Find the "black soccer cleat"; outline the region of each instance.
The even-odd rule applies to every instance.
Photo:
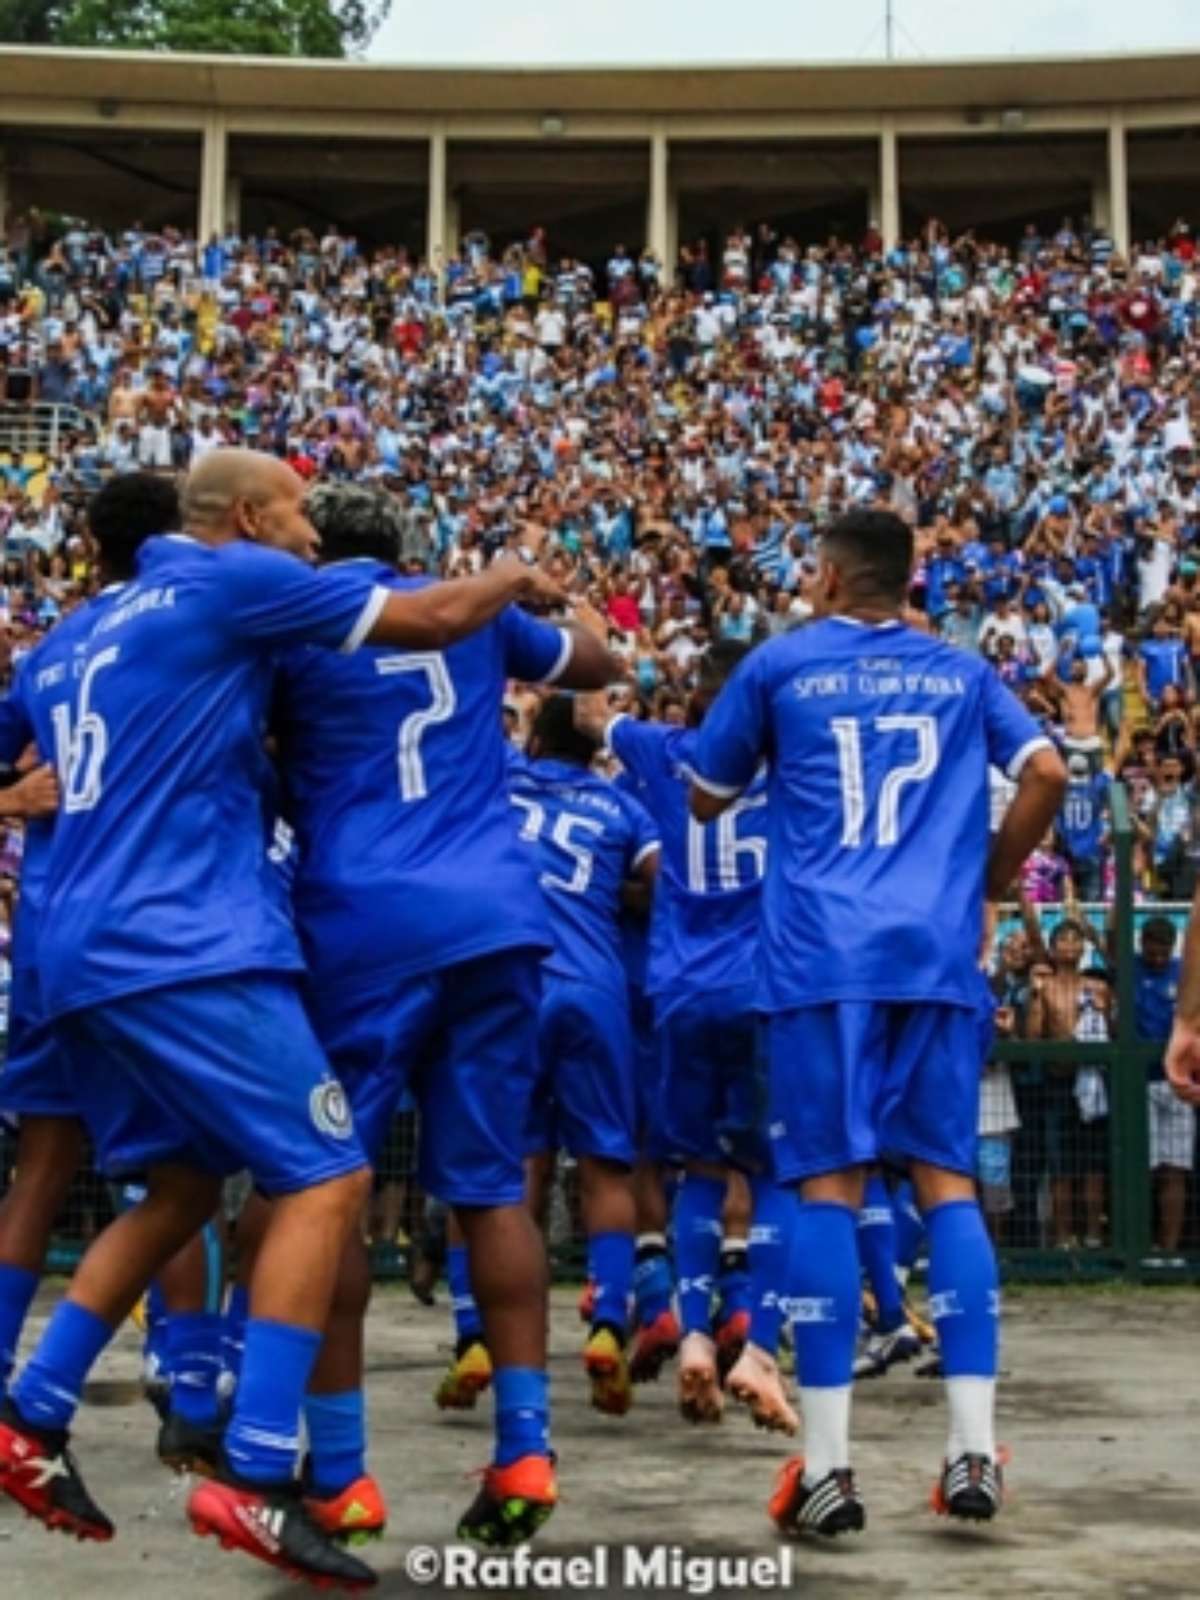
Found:
[[[558,1498],[554,1456],[528,1455],[507,1466],[490,1466],[484,1470],[482,1487],[458,1523],[457,1536],[460,1540],[498,1549],[513,1548],[529,1540],[551,1516]]]
[[[863,1531],[866,1522],[865,1507],[855,1487],[853,1472],[848,1469],[832,1470],[811,1487],[804,1482],[804,1459],[795,1456],[784,1464],[777,1477],[776,1486],[768,1507],[769,1514],[781,1532],[793,1535],[810,1532],[831,1538],[844,1533]]]
[[[206,1477],[215,1476],[219,1468],[224,1425],[219,1419],[205,1425],[193,1422],[174,1412],[169,1412],[158,1434],[157,1453],[161,1463],[176,1473],[190,1473]]]
[[[0,1400],[0,1489],[51,1530],[59,1530],[75,1536],[78,1540],[111,1541],[115,1530],[113,1524],[90,1497],[68,1445],[68,1431],[36,1428],[27,1423],[10,1400]]]
[[[942,1473],[931,1498],[932,1509],[939,1514],[966,1521],[983,1522],[993,1520],[1003,1503],[1003,1472],[1000,1464],[990,1456],[967,1452],[944,1464]]]

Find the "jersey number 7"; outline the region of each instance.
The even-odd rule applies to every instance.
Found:
[[[421,746],[423,736],[430,726],[447,721],[454,713],[457,703],[456,691],[443,656],[435,651],[381,656],[375,658],[375,670],[384,676],[404,672],[422,672],[426,678],[430,696],[430,704],[412,712],[400,722],[398,734],[398,780],[401,799],[406,802],[424,799],[429,795]]]

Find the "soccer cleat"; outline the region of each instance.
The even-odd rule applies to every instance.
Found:
[[[170,1411],[170,1378],[163,1370],[158,1357],[148,1351],[143,1359],[142,1390],[144,1399],[152,1406],[161,1423],[166,1421]]]
[[[594,1319],[595,1312],[596,1290],[595,1282],[589,1279],[583,1286],[577,1304],[577,1310],[580,1321],[586,1326],[590,1326]]]
[[[638,1329],[634,1337],[629,1358],[630,1380],[636,1384],[657,1380],[663,1367],[678,1352],[681,1336],[679,1324],[673,1312],[669,1310],[659,1314],[652,1322]]]
[[[992,1520],[1004,1502],[1002,1461],[983,1454],[964,1453],[951,1462],[945,1462],[940,1478],[931,1495],[931,1508],[938,1514],[967,1521],[980,1522]]]
[[[49,1529],[65,1531],[80,1540],[109,1541],[114,1536],[113,1524],[90,1497],[68,1446],[68,1431],[37,1429],[26,1423],[11,1402],[0,1401],[0,1489]]]
[[[592,1331],[583,1351],[583,1361],[591,1386],[593,1408],[605,1414],[619,1416],[628,1413],[632,1402],[632,1387],[629,1368],[621,1341],[613,1328],[606,1324],[599,1324]]]
[[[925,1360],[914,1369],[914,1375],[919,1378],[943,1380],[945,1374],[939,1346],[935,1345],[926,1356]]]
[[[915,1330],[906,1322],[902,1322],[898,1327],[888,1333],[876,1333],[869,1336],[862,1352],[855,1361],[853,1375],[856,1380],[884,1376],[891,1366],[908,1361],[922,1352],[921,1340]]]
[[[193,1473],[199,1476],[212,1477],[218,1472],[224,1424],[218,1420],[208,1424],[197,1424],[171,1411],[164,1422],[158,1434],[157,1451],[160,1462],[176,1473]]]
[[[757,1428],[793,1435],[799,1430],[799,1417],[786,1398],[778,1364],[769,1352],[748,1341],[738,1361],[728,1376],[726,1388],[734,1399],[748,1407]]]
[[[695,1424],[720,1423],[723,1411],[723,1398],[719,1380],[715,1344],[707,1334],[694,1332],[685,1336],[680,1347],[679,1378],[679,1408],[684,1419]]]
[[[846,1469],[833,1470],[813,1485],[804,1484],[804,1458],[792,1457],[780,1469],[768,1510],[777,1527],[786,1534],[812,1532],[831,1538],[847,1532],[861,1532],[865,1526],[865,1507],[855,1487],[853,1471]]]
[[[344,1547],[352,1547],[369,1543],[382,1537],[387,1521],[387,1507],[381,1490],[375,1479],[369,1474],[361,1477],[336,1496],[318,1497],[309,1485],[304,1491],[304,1505],[310,1517],[323,1532],[334,1538]]]
[[[720,1323],[716,1330],[716,1355],[719,1376],[722,1386],[740,1358],[747,1342],[750,1325],[750,1313],[746,1311],[737,1311]]]
[[[192,1530],[200,1536],[215,1536],[225,1550],[239,1550],[272,1567],[320,1588],[341,1588],[354,1593],[376,1585],[377,1575],[318,1525],[303,1502],[298,1484],[258,1485],[225,1475],[198,1483],[189,1497],[187,1511]]]
[[[512,1548],[529,1540],[548,1520],[557,1502],[558,1493],[553,1456],[528,1455],[505,1467],[490,1466],[484,1470],[482,1487],[458,1524],[457,1535],[459,1539],[494,1548]]]
[[[435,1392],[435,1402],[440,1409],[473,1409],[479,1395],[491,1385],[493,1371],[491,1358],[481,1338],[476,1335],[460,1340],[450,1367]]]

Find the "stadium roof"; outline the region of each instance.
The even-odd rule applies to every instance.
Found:
[[[1194,119],[1200,98],[1200,53],[1190,51],[1060,58],[827,63],[636,66],[494,66],[410,65],[114,51],[80,51],[3,46],[0,53],[6,96],[24,101],[79,100],[263,111],[316,110],[438,115],[567,112],[617,114],[750,116],[776,112],[895,112],[1007,107],[1110,109],[1116,103],[1152,103],[1166,111],[1174,101]]]

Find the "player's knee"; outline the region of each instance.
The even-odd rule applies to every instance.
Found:
[[[973,1201],[978,1197],[974,1179],[967,1175],[915,1161],[912,1166],[912,1178],[919,1208],[924,1213],[944,1204],[963,1201]]]

